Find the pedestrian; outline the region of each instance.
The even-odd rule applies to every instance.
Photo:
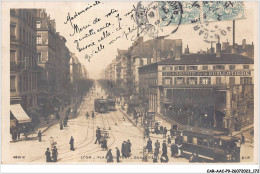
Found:
[[[155,143],[155,149],[158,150],[158,154],[159,152],[160,146],[160,142],[157,140]]]
[[[60,130],[64,130],[63,129],[62,119],[60,122]]]
[[[160,134],[163,134],[163,126],[160,126]]]
[[[147,129],[146,127],[145,133],[146,131],[146,136],[149,137],[150,132],[148,127]]]
[[[87,111],[86,116],[86,118],[89,118],[89,113]]]
[[[172,139],[174,135],[174,131],[172,127],[170,130],[170,135]]]
[[[96,117],[95,116],[94,112],[92,112],[92,118]]]
[[[17,131],[17,138],[19,141],[20,137],[20,130],[18,126]]]
[[[49,149],[48,147],[45,153],[46,157],[46,162],[51,162],[51,155],[49,154],[51,154]]]
[[[131,155],[131,147],[132,145],[129,139],[127,141],[127,145],[128,151],[127,149],[128,152],[127,157],[130,157]]]
[[[102,144],[103,151],[104,149],[107,150],[108,149],[107,145],[107,141],[105,137]]]
[[[146,148],[148,149],[148,153],[152,152],[152,142],[150,138],[149,138],[147,142],[147,147]]]
[[[64,127],[67,127],[67,124],[68,120],[66,116],[63,123]]]
[[[173,142],[171,145],[171,157],[174,157],[176,153],[177,149],[177,144],[176,146]]]
[[[167,129],[168,128],[164,127],[163,134],[163,138],[166,138],[167,133]]]
[[[125,152],[126,145],[126,141],[123,141],[121,149],[122,157],[125,158],[126,157]]]
[[[166,140],[164,140],[162,145],[162,149],[163,155],[166,155],[167,153],[167,149]]]
[[[13,141],[16,141],[17,139],[17,131],[14,129],[12,133],[12,137]]]
[[[120,159],[120,149],[119,151],[118,147],[116,147],[116,157],[118,164],[120,162],[119,157]]]
[[[171,138],[168,134],[168,142],[166,143],[171,144]]]
[[[69,143],[70,145],[70,150],[73,151],[75,151],[74,144],[74,139],[72,135]]]
[[[245,138],[243,134],[241,134],[241,144],[245,144]]]
[[[53,162],[57,162],[58,151],[57,150],[56,146],[54,146],[52,152],[52,156]]]
[[[98,127],[97,126],[96,135],[96,140],[94,144],[96,144],[98,142],[100,145],[101,132],[100,128]]]
[[[113,158],[112,153],[110,148],[106,155],[107,162],[113,162]]]
[[[155,133],[158,134],[159,132],[159,125],[157,121],[155,124]]]
[[[40,142],[41,142],[42,133],[40,129],[38,132],[39,143]]]

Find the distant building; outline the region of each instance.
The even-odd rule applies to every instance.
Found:
[[[251,59],[254,59],[254,46],[253,42],[252,44],[246,44],[246,39],[243,39],[241,44],[242,45],[234,44],[234,48],[233,50],[233,45],[230,45],[230,42],[226,41],[228,42],[223,42],[222,45],[222,52],[225,53],[232,53],[232,49],[234,53],[242,55]]]

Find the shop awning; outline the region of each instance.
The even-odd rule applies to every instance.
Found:
[[[14,116],[18,121],[18,123],[24,123],[31,122],[31,119],[30,118],[23,109],[21,105],[19,104],[13,104],[15,105],[11,105],[11,111]]]

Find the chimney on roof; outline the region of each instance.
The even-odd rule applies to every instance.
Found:
[[[216,56],[218,59],[221,55],[221,46],[220,41],[218,38],[218,43],[216,45]]]
[[[190,54],[188,44],[187,47],[185,49],[185,54]]]
[[[233,42],[232,53],[233,53],[237,52],[235,50],[235,20],[233,20]]]

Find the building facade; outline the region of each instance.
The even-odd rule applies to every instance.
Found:
[[[253,60],[237,54],[221,54],[219,43],[216,54],[193,54],[181,55],[180,58],[170,58],[163,61],[144,66],[139,68],[139,72],[140,90],[139,89],[140,98],[144,101],[148,101],[150,109],[167,116],[181,124],[186,124],[194,126],[216,127],[233,129],[235,123],[242,125],[240,120],[247,116],[252,121],[253,115],[253,110],[246,116],[244,115],[249,108],[253,101],[253,88],[254,64]],[[240,97],[245,95],[249,96],[247,101],[241,101]],[[243,111],[237,110],[241,106]]]
[[[28,111],[33,108],[37,106],[37,59],[36,55],[37,51],[36,46],[36,9],[11,9],[10,12],[10,90],[11,104],[16,102],[20,103],[25,111]]]

